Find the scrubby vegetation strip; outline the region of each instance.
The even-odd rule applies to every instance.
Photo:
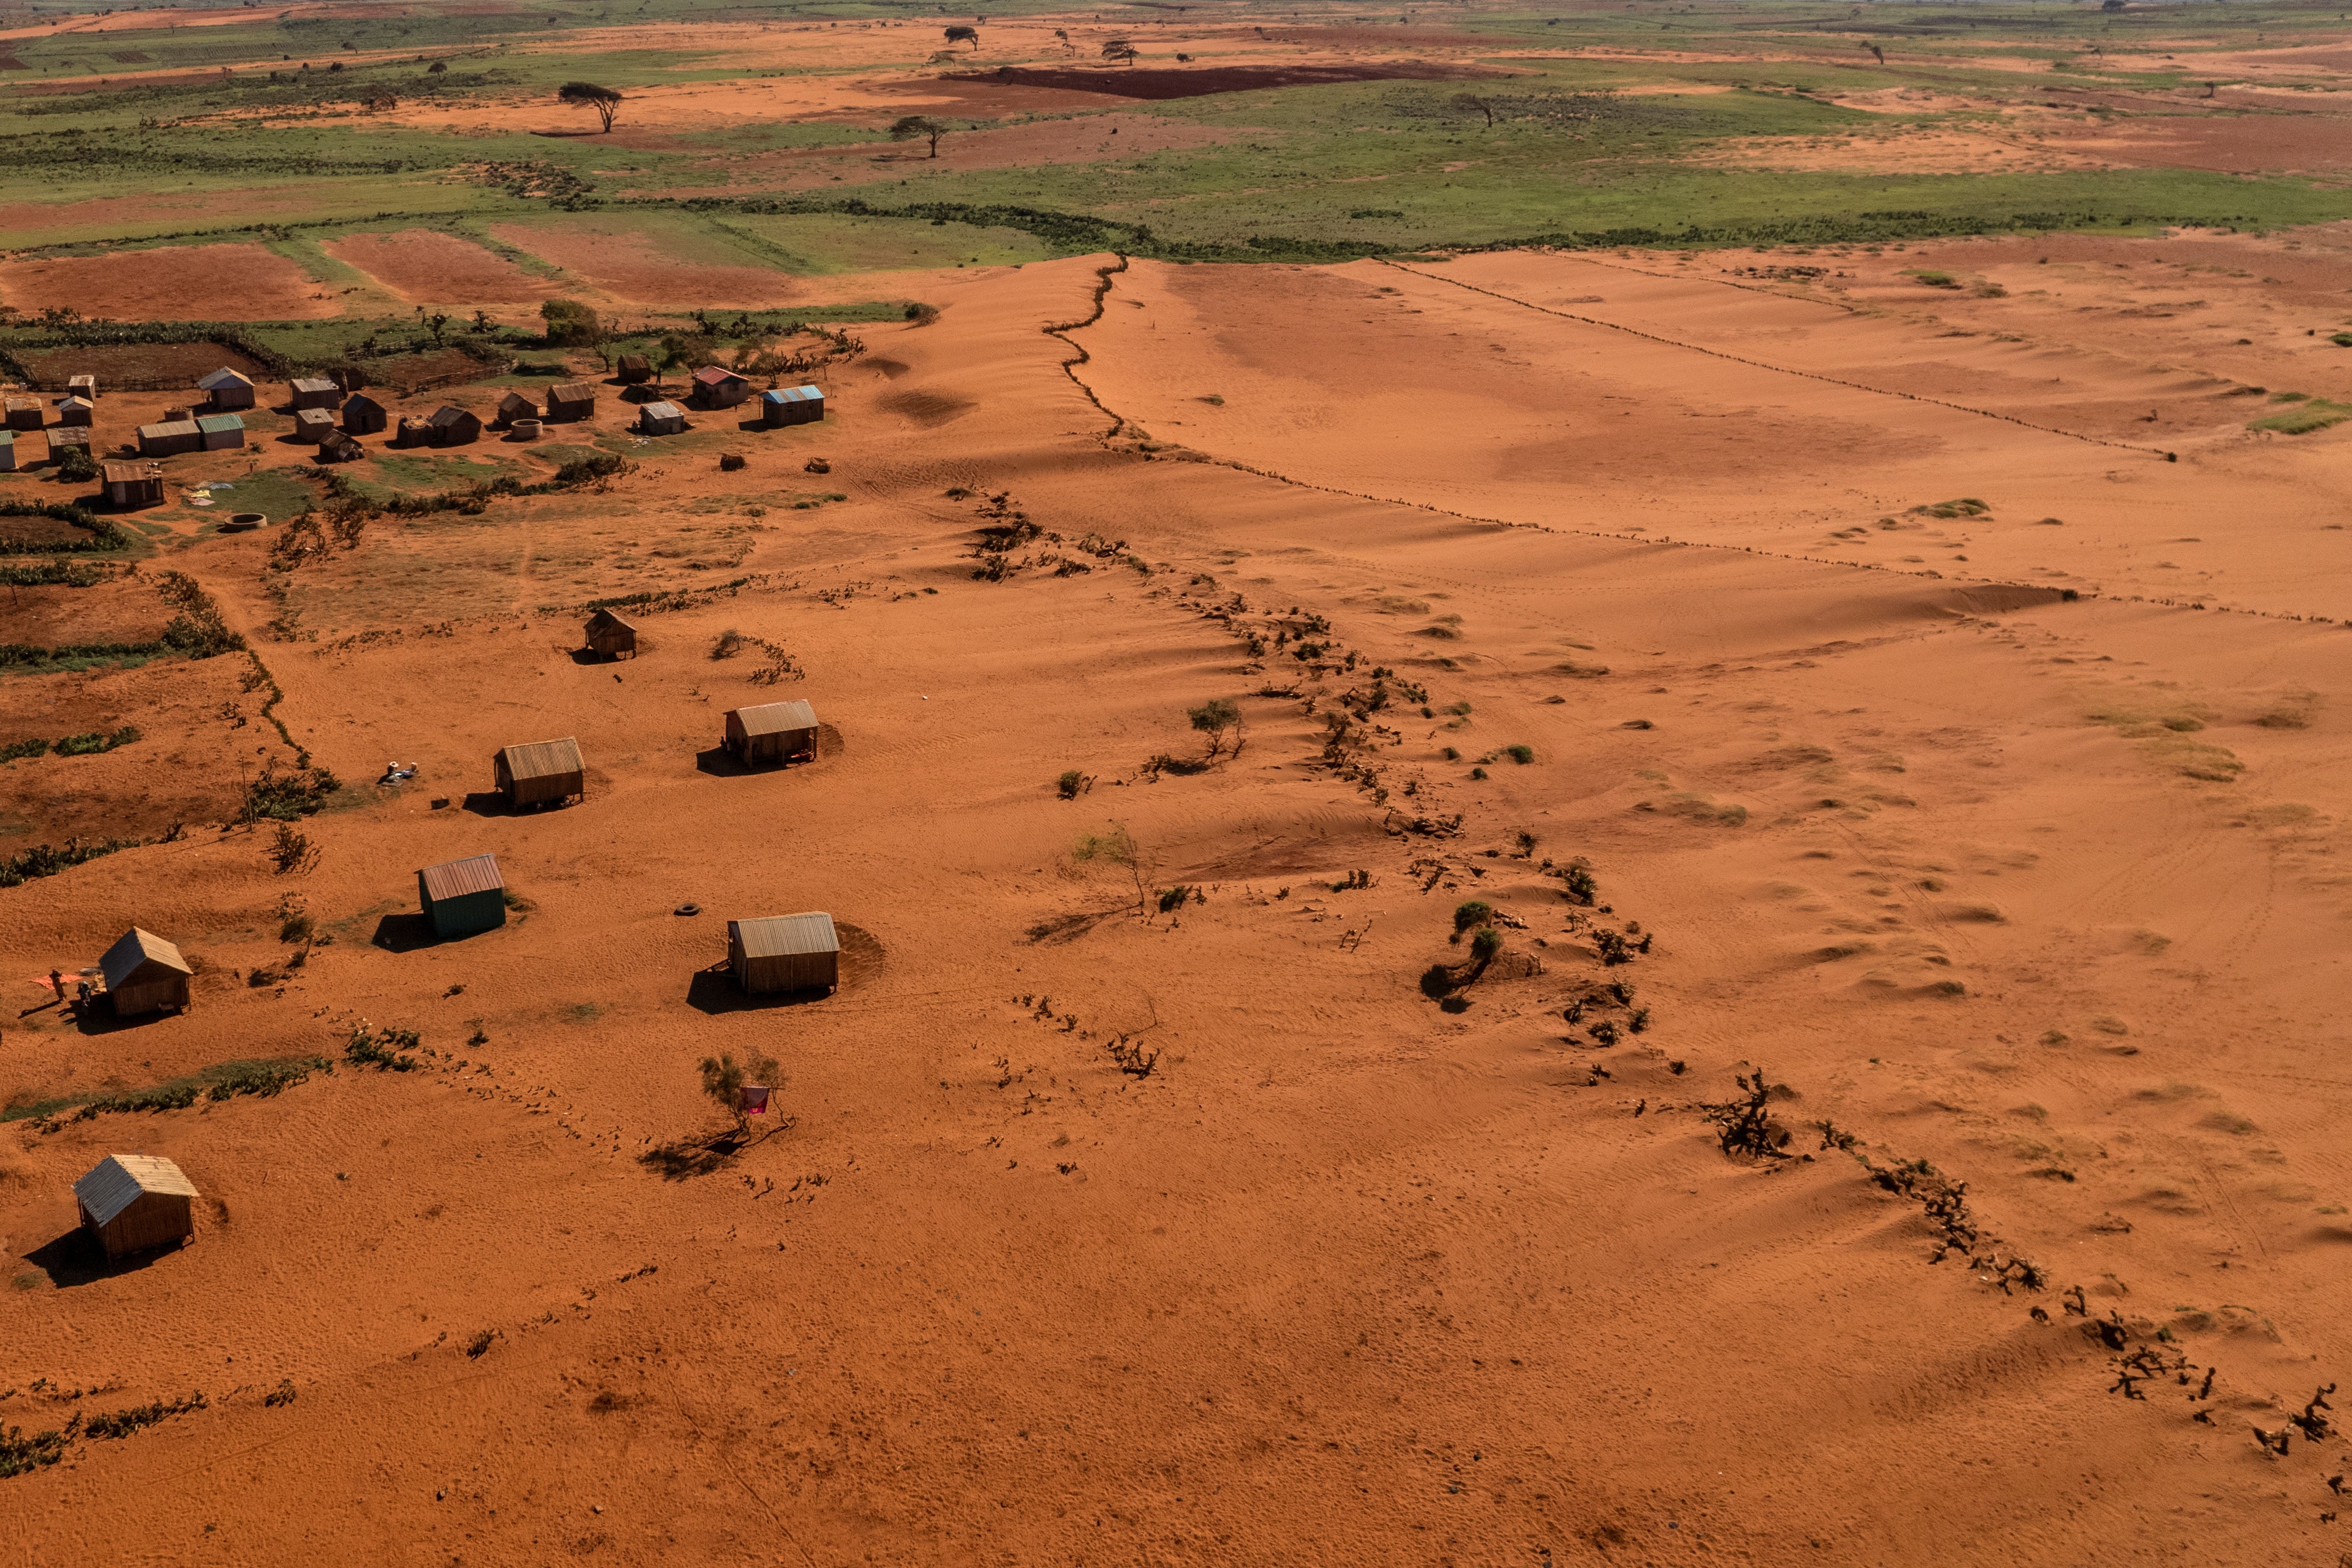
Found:
[[[69,1122],[90,1121],[102,1114],[149,1113],[192,1108],[200,1098],[216,1103],[243,1095],[272,1097],[319,1072],[332,1072],[332,1064],[320,1056],[292,1056],[280,1058],[239,1060],[220,1063],[149,1087],[113,1093],[65,1096],[0,1110],[0,1123],[30,1120],[46,1133]]]

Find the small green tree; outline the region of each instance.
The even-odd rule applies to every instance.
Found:
[[[1101,57],[1108,60],[1122,60],[1131,68],[1139,52],[1130,41],[1124,37],[1115,37],[1104,43],[1100,49]]]
[[[929,146],[929,156],[936,160],[939,141],[952,129],[944,122],[926,116],[911,115],[901,118],[891,125],[888,134],[895,141],[927,140]]]
[[[1454,913],[1454,924],[1457,939],[1460,932],[1472,926],[1482,925],[1491,920],[1494,913],[1492,905],[1485,901],[1474,899],[1461,903]]]
[[[1225,698],[1214,698],[1186,711],[1192,728],[1209,736],[1209,757],[1213,759],[1223,750],[1226,732],[1234,732],[1233,753],[1237,757],[1244,738],[1242,717],[1236,703]]]
[[[87,483],[100,478],[100,469],[85,446],[65,445],[60,447],[54,465],[59,481],[75,484]]]
[[[723,1051],[716,1058],[704,1058],[699,1063],[702,1091],[731,1117],[737,1134],[745,1131],[749,1124],[741,1103],[741,1091],[747,1084],[763,1085],[772,1090],[781,1087],[781,1069],[775,1059],[751,1051],[739,1063],[730,1053]]]
[[[603,337],[604,322],[593,307],[574,299],[553,298],[543,302],[540,311],[543,324],[543,334],[551,346],[564,347],[592,345]]]

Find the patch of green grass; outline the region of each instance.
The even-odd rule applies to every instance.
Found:
[[[895,218],[835,214],[793,215],[744,214],[712,220],[718,227],[751,246],[757,246],[772,264],[795,274],[822,275],[857,271],[950,267],[960,264],[1012,265],[1045,259],[1058,253],[1035,235],[1015,228],[975,225],[916,218]]]
[[[2326,429],[2352,418],[2352,406],[2323,398],[2303,398],[2278,413],[2249,422],[2247,429],[2297,435]]]

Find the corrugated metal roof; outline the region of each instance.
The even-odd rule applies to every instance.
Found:
[[[209,433],[231,430],[241,430],[245,429],[241,416],[234,413],[220,413],[209,415],[199,416],[195,422],[200,430]]]
[[[594,386],[584,382],[562,385],[551,388],[548,395],[551,401],[568,402],[593,402],[596,394]]]
[[[730,381],[740,381],[745,379],[736,372],[719,366],[707,366],[696,371],[692,380],[707,385],[716,385]]]
[[[793,701],[740,708],[733,712],[747,736],[753,736],[817,728],[818,721],[811,705],[805,701]]]
[[[157,962],[185,975],[194,973],[174,944],[135,926],[113,945],[100,961],[100,969],[110,989],[117,988],[147,962]]]
[[[101,465],[102,482],[109,485],[121,484],[131,484],[147,481],[150,477],[143,464],[125,462],[106,462]]]
[[[510,776],[516,779],[546,778],[583,772],[583,766],[575,738],[566,738],[506,747],[499,754],[506,759]]]
[[[56,406],[61,410],[80,410],[94,409],[94,402],[89,398],[77,394],[73,394],[58,400]]]
[[[503,882],[493,854],[484,854],[425,869],[420,873],[426,894],[436,902],[476,893],[503,890]]]
[[[382,410],[382,404],[363,392],[354,392],[344,401],[343,407],[347,410],[355,406]]]
[[[598,610],[591,618],[589,624],[593,626],[610,626],[630,631],[635,631],[635,623],[607,608]]]
[[[198,423],[193,419],[155,423],[138,427],[137,434],[143,440],[162,440],[178,436],[197,435],[201,434]]]
[[[222,367],[199,379],[195,385],[200,389],[209,391],[224,387],[239,386],[250,387],[254,384],[249,378],[231,368]]]
[[[729,930],[746,956],[753,958],[795,955],[838,952],[839,945],[832,917],[826,913],[818,912],[730,922]]]
[[[447,427],[473,418],[468,412],[452,405],[444,405],[425,419],[425,423],[436,426]]]
[[[142,1196],[150,1193],[193,1197],[201,1196],[173,1161],[158,1156],[119,1155],[109,1156],[74,1184],[75,1196],[94,1222],[103,1228]]]
[[[538,405],[531,400],[519,392],[510,390],[500,398],[496,407],[502,413],[516,411],[526,413],[535,412]]]
[[[291,389],[299,393],[327,392],[340,392],[341,389],[331,379],[321,377],[299,378],[290,382]]]
[[[659,402],[643,405],[641,413],[646,417],[656,420],[683,419],[683,412],[676,404],[667,402]]]
[[[762,394],[764,401],[783,403],[803,402],[824,402],[824,395],[821,389],[812,385],[804,385],[796,388],[770,390]]]

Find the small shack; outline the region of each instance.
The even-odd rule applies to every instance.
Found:
[[[506,747],[493,755],[495,789],[505,795],[510,807],[536,806],[584,797],[584,770],[576,739],[567,738]]]
[[[246,434],[242,416],[235,413],[211,413],[198,416],[195,422],[200,432],[202,449],[207,451],[226,450],[242,448],[246,444]]]
[[[108,462],[101,465],[101,480],[110,507],[119,509],[135,509],[162,504],[164,498],[163,479],[160,474],[152,472],[150,465],[131,462]]]
[[[443,405],[425,420],[430,434],[429,444],[436,447],[467,444],[478,439],[482,424],[475,414],[454,405]]]
[[[514,420],[537,418],[539,411],[538,403],[517,390],[509,390],[499,398],[495,410],[495,422],[510,425]]]
[[[551,387],[547,392],[545,418],[550,423],[574,422],[590,418],[593,414],[596,394],[593,385],[585,382]]]
[[[321,440],[318,451],[318,460],[322,463],[333,463],[353,461],[364,456],[364,449],[358,441],[343,432],[335,431]]]
[[[12,431],[0,429],[0,473],[17,471],[17,459],[16,446],[16,434]]]
[[[11,430],[40,430],[45,423],[41,402],[37,397],[11,395],[0,400],[0,414],[5,414],[5,425]]]
[[[94,373],[82,373],[69,376],[67,384],[68,395],[78,395],[94,402],[100,394]]]
[[[745,992],[754,994],[833,988],[838,984],[838,938],[829,913],[814,912],[728,923],[729,959],[735,979]]]
[[[196,382],[197,389],[206,393],[210,407],[215,411],[232,411],[253,408],[256,402],[256,389],[252,379],[231,368],[223,367],[206,374]]]
[[[746,766],[767,761],[784,763],[794,758],[814,756],[818,721],[811,705],[803,700],[750,706],[726,712],[724,747]]]
[[[193,418],[139,426],[137,432],[140,455],[153,458],[203,450],[203,433]]]
[[[750,394],[750,382],[741,375],[719,366],[707,366],[696,371],[692,379],[692,398],[697,406],[709,409],[730,407],[739,404]]]
[[[173,944],[135,926],[105,953],[99,966],[117,1019],[140,1016],[169,1008],[183,1011],[188,1008],[193,970]]]
[[[341,404],[341,426],[348,433],[354,435],[381,433],[387,428],[388,415],[382,403],[363,392],[354,392]]]
[[[289,383],[294,410],[335,408],[342,399],[343,391],[332,378],[320,376],[297,379]]]
[[[78,395],[69,395],[57,402],[59,423],[66,426],[88,427],[94,423],[95,404],[89,399]]]
[[[419,870],[417,874],[422,909],[436,938],[447,939],[468,936],[502,926],[506,917],[505,889],[494,855],[484,854]]]
[[[625,385],[638,385],[651,380],[653,373],[649,359],[644,354],[623,354],[617,360],[616,371],[618,379]]]
[[[633,623],[608,609],[599,609],[587,622],[584,632],[585,645],[594,653],[608,658],[635,657],[637,646],[637,630]]]
[[[648,435],[667,435],[683,434],[687,427],[684,413],[675,404],[665,401],[642,405],[636,427],[641,434]]]
[[[110,1260],[180,1243],[193,1237],[193,1200],[200,1195],[174,1162],[156,1155],[118,1155],[107,1157],[73,1185],[81,1223],[100,1244]]]
[[[321,444],[337,431],[334,413],[331,410],[320,408],[304,408],[294,413],[294,434],[298,440],[313,444]]]
[[[824,393],[812,384],[795,388],[769,390],[761,395],[761,424],[772,427],[822,422],[825,413]]]
[[[398,422],[393,444],[402,447],[425,446],[431,444],[431,429],[425,420],[417,416],[403,415]]]

